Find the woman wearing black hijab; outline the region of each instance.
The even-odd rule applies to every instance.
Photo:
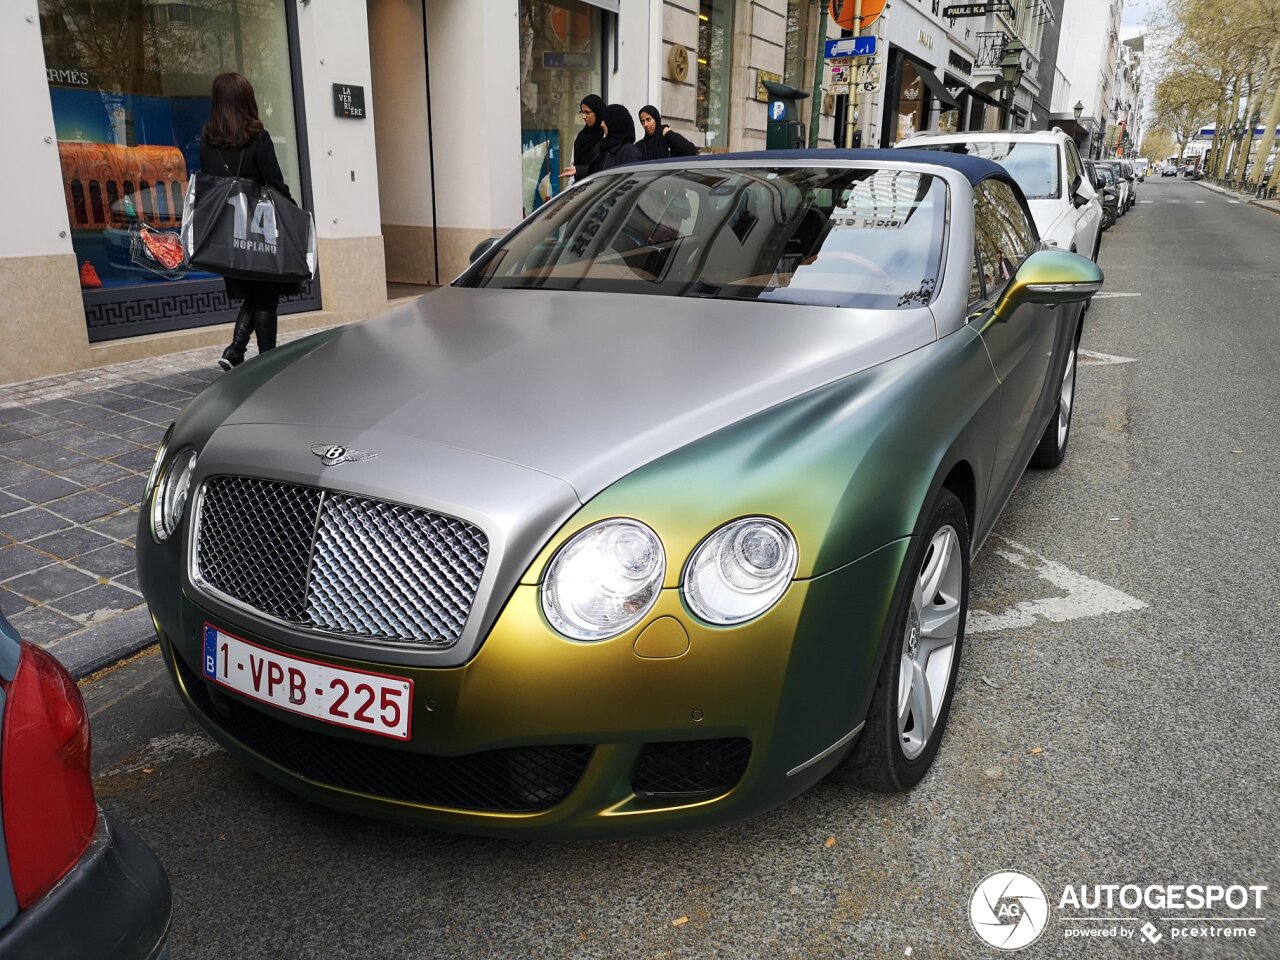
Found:
[[[579,171],[585,176],[598,155],[600,144],[604,137],[601,121],[605,108],[605,103],[599,95],[589,94],[580,103],[580,112],[584,125],[575,138],[573,150],[573,165],[564,169],[564,175],[573,176]]]
[[[638,113],[645,135],[636,145],[644,161],[664,159],[673,156],[694,156],[698,151],[693,143],[664,124],[657,108],[651,105],[645,105]]]
[[[589,173],[599,172],[622,164],[640,162],[642,157],[635,143],[635,129],[629,110],[621,104],[609,104],[604,108],[603,121],[605,136],[600,145],[599,153],[590,168]]]

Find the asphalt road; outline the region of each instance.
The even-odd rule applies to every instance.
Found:
[[[932,774],[908,796],[880,796],[829,783],[754,821],[691,836],[611,843],[543,844],[452,836],[358,819],[307,804],[251,775],[199,734],[181,710],[154,653],[85,684],[94,722],[97,786],[103,808],[134,825],[166,863],[175,890],[174,958],[659,957],[998,957],[970,928],[969,903],[976,884],[998,869],[1025,871],[1044,887],[1051,907],[1046,931],[1024,956],[1280,957],[1280,631],[1277,620],[1280,435],[1280,216],[1227,200],[1193,183],[1155,178],[1140,186],[1139,205],[1103,238],[1106,294],[1088,314],[1082,346],[1097,355],[1081,366],[1072,449],[1060,471],[1028,473],[975,566],[971,628],[950,727]],[[1266,884],[1261,906],[1247,910],[1060,910],[1063,888],[1084,884]],[[1186,915],[1252,917],[1253,939],[1174,938]],[[1122,929],[1134,936],[1079,939],[1071,931]],[[1148,920],[1161,942],[1144,942],[1138,928]],[[1203,931],[1234,926],[1216,919],[1189,925]]]

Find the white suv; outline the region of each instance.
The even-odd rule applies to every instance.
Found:
[[[1010,132],[978,131],[950,134],[918,133],[899,143],[897,147],[965,153],[994,160],[1005,167],[1022,189],[1042,240],[1061,249],[1089,256],[1096,261],[1101,240],[1102,208],[1100,197],[1086,175],[1073,140],[1058,128],[1051,131]]]

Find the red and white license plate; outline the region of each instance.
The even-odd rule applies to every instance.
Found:
[[[257,701],[332,724],[402,740],[410,739],[413,681],[404,678],[351,669],[289,656],[230,635],[207,623],[204,627],[203,675],[209,679]]]

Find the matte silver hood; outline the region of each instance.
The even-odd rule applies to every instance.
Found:
[[[930,310],[861,310],[767,303],[575,292],[444,288],[370,321],[350,326],[264,384],[228,419],[227,424],[294,424],[336,428],[350,445],[368,450],[360,435],[397,436],[472,452],[558,477],[571,485],[583,502],[619,478],[659,456],[789,398],[932,343],[937,335]]]

